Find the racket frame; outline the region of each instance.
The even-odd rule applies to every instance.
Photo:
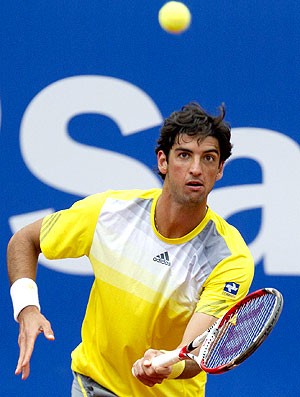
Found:
[[[270,333],[279,319],[283,305],[283,298],[280,292],[273,288],[264,288],[253,292],[248,295],[226,312],[224,316],[219,319],[209,328],[205,332],[198,336],[186,346],[167,352],[152,359],[152,365],[155,369],[160,366],[167,366],[172,365],[182,360],[189,359],[193,360],[206,372],[212,374],[220,374],[228,371],[239,365],[255,351],[262,343]],[[256,337],[249,348],[228,363],[222,365],[215,368],[209,368],[205,365],[204,360],[214,342],[219,334],[230,321],[233,315],[238,311],[240,307],[245,305],[249,301],[267,294],[273,294],[276,298],[276,302],[267,322],[265,324],[261,332]],[[191,353],[200,346],[201,347],[198,355]]]
[[[203,370],[210,374],[220,374],[228,371],[239,365],[252,354],[254,353],[272,331],[278,320],[282,311],[283,305],[283,298],[281,293],[277,290],[273,288],[264,288],[259,290],[258,290],[251,293],[235,305],[222,317],[218,327],[220,331],[216,332],[210,341],[208,338],[204,341],[199,353],[199,357],[196,361],[196,357],[193,358]],[[276,299],[273,309],[261,331],[252,342],[248,349],[247,349],[228,363],[219,366],[215,368],[210,368],[205,365],[204,360],[208,350],[225,324],[230,324],[231,317],[238,311],[240,307],[245,305],[248,302],[256,298],[258,298],[268,294],[275,295]]]

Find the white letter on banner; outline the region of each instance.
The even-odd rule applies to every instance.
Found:
[[[298,256],[300,232],[299,233],[300,217],[299,203],[300,199],[300,185],[299,181],[300,169],[300,152],[298,143],[287,136],[275,131],[257,128],[233,128],[232,133],[234,148],[233,154],[228,161],[244,158],[252,159],[258,162],[262,170],[263,182],[258,184],[216,188],[210,195],[210,204],[220,215],[226,218],[241,211],[257,208],[262,208],[262,224],[258,235],[254,241],[250,244],[250,248],[256,262],[264,259],[264,267],[266,274],[283,275],[300,275],[300,267],[297,260]]]
[[[70,120],[75,116],[82,114],[93,113],[107,116],[113,120],[118,126],[122,135],[127,136],[160,125],[162,121],[162,116],[152,99],[143,91],[137,87],[125,81],[107,76],[78,76],[64,79],[54,83],[43,90],[33,99],[27,108],[21,123],[21,133],[20,138],[22,155],[27,166],[36,177],[48,185],[60,190],[77,195],[85,196],[109,189],[151,188],[161,186],[160,180],[151,169],[141,162],[126,155],[76,142],[68,134],[67,127]]]

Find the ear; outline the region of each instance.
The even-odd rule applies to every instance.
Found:
[[[165,154],[161,149],[157,154],[157,160],[158,168],[161,173],[162,174],[166,175],[168,167],[168,165],[167,158]]]
[[[219,170],[216,176],[216,181],[220,180],[223,176],[224,164],[224,162],[221,162],[219,168]]]

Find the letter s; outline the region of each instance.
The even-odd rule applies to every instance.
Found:
[[[72,194],[84,196],[109,189],[147,188],[160,186],[160,182],[157,176],[144,164],[126,155],[103,149],[85,145],[75,141],[68,135],[67,126],[71,118],[77,115],[87,113],[97,113],[111,118],[118,126],[122,135],[129,135],[161,124],[162,116],[150,97],[140,89],[129,83],[119,79],[106,76],[76,76],[57,81],[40,92],[31,102],[26,110],[21,123],[20,134],[20,142],[22,155],[27,166],[34,175],[45,183],[53,187]],[[99,181],[95,184],[95,175]]]

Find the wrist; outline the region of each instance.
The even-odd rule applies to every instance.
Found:
[[[184,371],[186,363],[186,360],[182,360],[172,365],[172,369],[170,374],[168,375],[168,379],[175,379],[179,377]],[[159,350],[163,353],[165,353],[168,351],[164,350]]]
[[[169,376],[168,375],[168,379],[175,379],[179,377],[184,371],[186,362],[187,361],[183,360],[179,362],[174,364],[172,367],[172,370]]]
[[[38,289],[37,285],[33,279],[27,278],[20,278],[13,283],[10,289],[10,293],[13,306],[14,318],[18,323],[18,317],[20,313],[25,307],[29,306],[33,306],[37,307],[40,312],[40,307],[38,295]]]

